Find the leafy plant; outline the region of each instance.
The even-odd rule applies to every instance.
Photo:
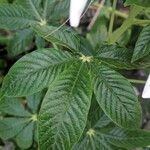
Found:
[[[15,4],[9,4],[7,3],[1,4],[0,9],[0,23],[1,21],[0,27],[3,28],[11,30],[20,30],[14,34],[12,39],[8,45],[8,50],[10,55],[13,56],[23,53],[25,51],[30,50],[31,44],[35,37],[35,43],[37,47],[37,48],[41,48],[41,44],[43,47],[45,46],[44,41],[43,39],[42,39],[33,32],[32,33],[31,26],[33,24],[43,24],[49,23],[53,24],[55,22],[56,26],[61,17],[63,17],[67,16],[67,15],[64,10],[68,9],[69,4],[68,4],[67,0],[63,1],[64,2],[58,1],[52,1],[46,0],[42,2],[41,0],[33,1],[35,0],[26,0],[24,1],[16,0]],[[58,17],[58,11],[62,11],[61,16]],[[49,17],[50,12],[52,15]]]
[[[138,19],[137,16],[143,11],[143,7],[137,5],[141,4],[140,1],[136,2],[127,0],[125,4],[137,4],[132,7],[129,15],[125,20],[122,26],[112,32],[112,22],[111,20],[109,30],[107,30],[105,16],[101,16],[104,20],[104,24],[101,24],[102,30],[105,29],[105,38],[95,44],[90,44],[91,38],[83,38],[75,31],[67,27],[58,27],[58,14],[68,7],[68,1],[38,0],[27,0],[21,1],[17,0],[12,4],[0,4],[0,28],[14,30],[18,30],[15,34],[15,38],[9,43],[8,52],[13,50],[14,55],[18,54],[28,46],[33,43],[33,38],[36,38],[36,44],[38,49],[27,54],[19,59],[10,69],[8,73],[5,77],[2,84],[0,96],[2,100],[0,106],[0,111],[5,114],[4,118],[0,120],[0,137],[5,140],[15,137],[17,144],[23,148],[28,148],[32,145],[34,136],[38,133],[38,141],[40,150],[58,150],[84,149],[95,150],[99,149],[106,150],[122,150],[132,148],[148,146],[150,138],[150,132],[141,130],[140,128],[142,115],[141,105],[130,81],[121,74],[122,69],[130,70],[142,68],[143,69],[150,67],[149,35],[150,21],[146,19]],[[135,49],[131,48],[126,48],[124,44],[118,44],[119,39],[125,39],[123,35],[129,28],[135,24],[144,26],[138,39],[135,45]],[[15,98],[10,97],[26,97],[27,104],[22,104],[23,101],[19,101]],[[54,48],[45,47],[45,40],[53,45]],[[46,89],[47,93],[43,96],[40,92]],[[61,17],[67,16],[65,12]],[[36,128],[36,120],[38,127],[38,132]],[[97,32],[92,32],[93,36]],[[54,14],[49,16],[52,12]],[[111,18],[113,21],[113,14]]]
[[[33,143],[33,141],[36,141],[37,143],[37,117],[42,98],[43,98],[43,93],[37,93],[33,95],[26,97],[26,100],[14,98],[6,98],[1,102],[0,106],[0,110],[4,115],[4,119],[3,117],[0,121],[0,137],[4,140],[5,140],[16,137],[15,138],[15,140],[19,147],[26,149],[30,147]]]

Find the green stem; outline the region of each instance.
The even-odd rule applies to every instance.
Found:
[[[113,32],[113,33],[110,37],[109,35],[109,40],[107,41],[111,44],[115,44],[114,43],[119,40],[120,36],[131,26],[131,21],[129,21],[128,19],[126,20],[125,21],[120,28]]]
[[[109,38],[108,42],[111,44],[114,44],[117,40],[118,42],[118,40],[125,31],[133,25],[141,26],[149,24],[150,26],[150,20],[147,20],[135,19],[130,18],[126,20],[125,21],[120,28],[113,32],[113,33]]]
[[[120,17],[126,19],[128,18],[128,14],[122,12],[117,10],[114,11],[112,7],[104,6],[103,7],[106,11],[110,11],[108,12],[110,13],[114,12],[115,15]],[[99,6],[97,5],[93,5],[97,7]]]
[[[117,0],[113,0],[113,4],[111,17],[109,27],[108,35],[110,36],[112,34],[114,22],[115,17],[115,13],[117,2]]]
[[[137,84],[145,84],[147,82],[143,80],[130,79],[128,79],[129,82]]]
[[[150,26],[150,20],[144,20],[138,19],[134,19],[133,21],[133,25],[145,25],[149,24]]]
[[[125,19],[129,18],[128,17],[128,15],[124,13],[117,10],[115,10],[114,13],[115,15]],[[112,13],[113,12],[113,8],[111,7],[106,7],[107,10]]]
[[[138,25],[142,26],[140,25],[150,24],[150,20],[144,20],[136,19],[135,17],[140,13],[143,8],[139,7],[132,7],[132,8],[129,15],[128,19],[125,20],[121,27],[117,29],[117,30],[113,32],[114,33],[110,35],[108,40],[109,44],[113,44],[118,41],[122,34],[129,28],[133,25]]]

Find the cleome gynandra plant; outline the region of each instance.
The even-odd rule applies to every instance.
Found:
[[[128,8],[129,12],[124,14],[116,9],[117,0],[93,1],[92,6],[101,8],[100,12],[94,25],[84,37],[79,34],[80,30],[75,30],[64,24],[62,25],[62,20],[68,16],[69,8],[69,0],[16,0],[9,2],[5,0],[0,0],[0,29],[8,31],[11,37],[6,44],[9,56],[19,58],[10,69],[4,78],[2,83],[0,95],[1,99],[0,106],[1,117],[0,122],[0,137],[2,141],[9,140],[14,140],[21,149],[60,150],[124,150],[141,147],[143,150],[150,145],[150,132],[141,129],[142,117],[142,111],[140,101],[129,79],[124,77],[124,71],[128,70],[143,69],[150,68],[150,6],[149,0],[126,0],[122,2]],[[115,16],[121,17],[121,26],[115,24]],[[101,2],[104,2],[103,7]],[[135,25],[138,30],[135,30]]]

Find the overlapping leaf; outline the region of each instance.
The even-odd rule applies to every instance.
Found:
[[[126,148],[130,148],[141,147],[148,146],[150,143],[149,144],[150,137],[150,133],[149,131],[139,130],[141,129],[133,130],[129,129],[129,130],[121,128],[116,128],[118,127],[114,128],[106,135],[107,141],[117,146],[118,146]]]
[[[132,69],[136,67],[132,64],[131,65],[132,51],[128,50],[127,48],[116,45],[102,45],[98,48],[95,58],[97,58],[101,61],[114,68],[127,69]]]
[[[68,69],[58,76],[56,80],[51,84],[47,93],[43,101],[39,118],[39,132],[40,148],[44,150],[45,149],[53,150],[57,149],[66,150],[70,150],[74,144],[78,141],[86,125],[86,122],[88,113],[90,106],[92,93],[91,86],[91,82],[89,72],[86,67],[87,67],[86,64],[82,63],[73,63]]]
[[[68,52],[64,52],[60,50],[50,49],[41,49],[28,54],[19,60],[10,70],[5,78],[3,83],[2,90],[6,96],[25,96],[30,95],[39,91],[49,86],[50,83],[56,78],[58,74],[64,70],[64,68],[67,68],[67,65],[72,63],[74,60],[73,56],[71,56]]]
[[[32,131],[34,130],[34,123],[33,122],[29,124],[23,129],[23,131],[19,133],[16,137],[16,142],[19,147],[26,149],[30,147],[32,145],[33,141],[33,135]]]
[[[16,116],[21,117],[29,117],[32,115],[27,111],[26,111],[21,103],[15,98],[6,98],[0,102],[0,112],[5,113],[7,114]]]
[[[31,14],[29,15],[31,15],[36,19],[39,21],[43,20],[42,19],[41,15],[40,14],[40,8],[41,0],[17,0],[17,4],[21,5],[26,11],[27,12]]]
[[[111,45],[103,44],[105,45],[101,45],[98,49],[97,47],[97,51],[94,57],[105,64],[111,67],[111,68],[124,69],[128,70],[140,68],[145,68],[150,67],[150,61],[145,57],[144,59],[140,60],[137,62],[131,63],[133,52],[133,50],[129,49],[126,48],[118,45]]]
[[[98,149],[103,150],[123,150],[123,148],[119,148],[119,147],[112,146],[112,144],[107,141],[104,137],[104,133],[106,132],[106,133],[110,131],[112,127],[112,125],[109,125],[111,121],[105,116],[103,115],[99,120],[95,121],[95,123],[92,127],[88,128],[87,127],[83,136],[78,143],[74,146],[73,150],[100,150]]]
[[[84,135],[80,140],[79,143],[76,144],[73,150],[96,150],[102,149],[103,150],[124,150],[130,148],[142,147],[150,145],[149,144],[150,136],[150,132],[141,130],[140,129],[136,130],[130,130],[122,128],[120,128],[116,127],[105,115],[99,119],[92,127],[86,129]]]
[[[8,47],[8,51],[9,55],[14,56],[20,54],[25,51],[29,49],[30,46],[33,41],[33,32],[29,29],[26,29],[19,31],[14,35],[13,39],[9,42]]]
[[[64,1],[60,0],[55,1],[57,0],[44,0],[43,3],[44,3],[43,6],[44,4],[43,9],[43,17],[52,22],[53,21],[58,20],[56,19],[60,18],[58,19],[63,18],[67,16],[68,16],[69,12],[70,11],[66,11],[69,10],[69,1],[67,0],[62,0]],[[49,15],[50,14],[52,15]]]
[[[1,4],[0,7],[0,28],[15,30],[18,29],[22,29],[28,27],[32,24],[36,23],[35,19],[34,21],[31,15],[26,12],[25,12],[21,6],[8,4]]]
[[[33,30],[39,34],[39,36],[43,37],[45,39],[50,42],[64,46],[68,48],[73,49],[78,51],[80,48],[80,41],[81,43],[80,39],[76,33],[75,33],[69,29],[66,28],[60,29],[56,27],[50,26],[48,26],[44,25],[46,26],[35,25],[34,27],[33,25]]]
[[[12,117],[10,118],[6,118],[2,120],[0,120],[0,136],[1,138],[6,140],[7,139],[11,138],[18,134],[21,130],[23,130],[24,127],[29,123],[29,119],[19,118],[21,119],[16,118],[12,118]]]
[[[43,97],[43,93],[41,92],[39,93],[37,93],[34,95],[29,96],[26,98],[27,102],[24,100],[16,98],[4,98],[2,102],[1,100],[0,107],[0,111],[4,116],[0,121],[0,138],[2,138],[4,140],[8,140],[13,138],[16,142],[18,146],[24,149],[31,147],[31,146],[35,140],[36,139],[33,139],[37,134],[36,124],[38,111],[39,111],[40,104]],[[34,105],[34,109],[33,107]]]
[[[135,46],[134,52],[132,60],[133,61],[139,60],[139,59],[144,57],[148,55],[150,55],[150,26],[146,26],[146,28],[145,26],[139,36]]]
[[[139,126],[141,117],[141,112],[140,105],[133,89],[129,82],[122,76],[113,70],[101,64],[100,66],[95,69],[94,87],[94,91],[96,96],[96,98],[100,106],[104,111],[107,115],[110,118],[117,124],[124,127],[129,128],[134,128]]]

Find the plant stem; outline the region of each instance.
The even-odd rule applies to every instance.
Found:
[[[109,38],[108,42],[111,44],[114,44],[117,40],[118,42],[118,40],[123,33],[129,28],[133,25],[136,25],[141,26],[149,24],[150,26],[150,20],[146,20],[136,19],[128,18],[130,19],[125,20],[121,27],[115,31],[114,32]]]
[[[128,15],[127,14],[117,10],[115,10],[114,13],[115,15],[125,19],[129,18],[128,17]],[[109,12],[113,12],[113,8],[111,7],[105,7]]]
[[[147,82],[143,80],[130,79],[128,79],[129,82],[137,84],[145,84]]]
[[[117,40],[118,42],[118,40],[123,33],[131,26],[131,22],[128,18],[127,20],[125,20],[121,27],[117,29],[117,30],[113,32],[114,33],[110,35],[108,41],[110,44],[114,44]]]
[[[133,21],[133,25],[145,25],[150,24],[150,20],[144,20],[138,19],[134,19]]]
[[[126,19],[128,18],[128,14],[122,12],[117,10],[112,10],[114,9],[112,7],[104,6],[103,7],[107,12],[108,10],[110,14],[111,13],[114,11],[114,13],[115,15],[120,17]],[[98,7],[100,6],[97,4],[93,6]]]
[[[110,36],[112,34],[114,21],[115,17],[115,13],[117,2],[117,0],[113,0],[113,4],[111,17],[109,26],[108,35]]]
[[[143,8],[141,7],[137,7],[133,6],[132,8],[131,6],[131,9],[128,19],[125,20],[121,27],[117,29],[117,30],[113,32],[114,33],[110,35],[108,40],[109,44],[113,44],[118,41],[118,40],[123,33],[129,28],[133,25],[138,25],[142,26],[140,25],[150,24],[150,21],[148,20],[144,20],[136,19],[135,17],[141,12]]]

